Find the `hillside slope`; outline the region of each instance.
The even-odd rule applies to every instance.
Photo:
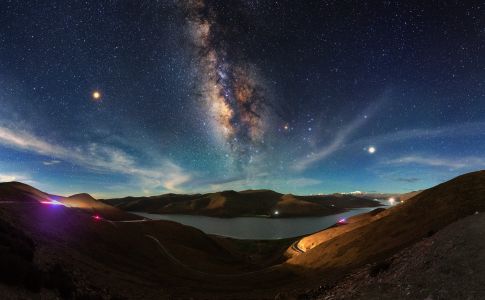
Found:
[[[18,183],[0,184],[0,272],[0,293],[27,293],[24,298],[36,298],[47,289],[50,294],[42,298],[49,299],[58,294],[69,293],[79,297],[114,297],[123,296],[129,299],[164,299],[169,297],[203,299],[271,299],[305,295],[326,297],[322,290],[309,294],[305,292],[319,285],[339,284],[344,276],[368,264],[372,264],[372,274],[379,274],[392,269],[393,261],[389,267],[388,258],[414,244],[418,247],[431,236],[441,237],[439,231],[451,223],[485,210],[485,170],[461,176],[422,192],[394,207],[384,210],[378,210],[349,219],[347,224],[294,240],[277,241],[273,243],[243,242],[209,236],[196,229],[172,222],[123,219],[117,220],[92,218],[93,199],[86,195],[76,195],[70,199],[62,197],[55,201],[66,201],[66,206],[41,204],[38,199],[52,199],[56,197]],[[458,238],[469,230],[476,241],[482,239],[484,230],[480,220],[476,227],[466,227],[451,238],[453,245],[449,246],[441,238],[441,246],[429,255],[430,259],[443,248],[443,256],[450,254],[450,262],[455,262],[454,257],[465,257],[484,250],[479,242],[469,248],[461,249],[468,241]],[[293,242],[304,249],[285,260],[282,252]],[[413,277],[413,262],[403,261],[399,268]],[[426,292],[436,286],[431,279],[416,287]],[[412,279],[405,274],[398,278],[419,284],[419,277]],[[471,270],[480,276],[483,270],[465,267],[463,272]],[[470,293],[464,295],[473,297],[477,285],[470,285]],[[319,202],[318,198],[304,198],[307,203]],[[375,293],[370,287],[362,287],[362,292]],[[448,279],[452,280],[461,274],[453,271]],[[443,269],[437,265],[429,277]],[[399,284],[391,289],[398,297]],[[482,262],[481,256],[476,254],[476,265]],[[248,261],[258,262],[260,266],[248,263]],[[425,269],[422,265],[417,267],[417,271]],[[456,278],[456,283],[462,283],[461,278]],[[471,278],[471,272],[462,278]],[[418,298],[426,293],[418,292]],[[281,201],[293,202],[292,198]],[[213,206],[220,204],[218,199]],[[407,257],[413,257],[411,251]],[[255,259],[258,254],[265,254]]]
[[[336,286],[325,289],[316,290],[309,294],[308,298],[331,300],[336,299],[485,299],[485,225],[485,214],[481,213],[457,221],[453,223],[431,236],[379,263],[366,266],[354,272],[341,281]]]
[[[309,270],[313,272],[327,270],[334,270],[331,277],[339,277],[343,271],[356,267],[369,262],[381,259],[405,247],[459,219],[479,211],[485,211],[485,171],[480,171],[463,175],[424,191],[409,199],[403,204],[390,208],[372,216],[374,220],[347,232],[343,233],[323,242],[315,247],[300,255],[295,256],[287,261],[288,265],[301,274],[307,274]]]
[[[88,195],[76,195],[72,197],[53,196],[20,183],[1,183],[0,188],[0,264],[0,292],[6,295],[18,293],[26,298],[36,298],[40,291],[45,299],[55,299],[59,293],[72,297],[125,297],[129,299],[163,299],[172,295],[194,294],[193,290],[187,290],[188,285],[200,293],[206,293],[219,283],[222,290],[252,286],[265,281],[250,275],[238,279],[231,274],[251,272],[259,266],[248,265],[243,257],[239,257],[224,248],[224,244],[194,228],[167,221],[156,221],[134,220],[131,215],[113,208],[99,219],[93,218],[92,212],[105,209],[104,204],[100,205]],[[50,283],[52,275],[64,278],[55,284]],[[67,206],[41,203],[56,200]],[[109,213],[120,219],[114,220],[108,218]],[[275,279],[287,276],[283,274],[270,277]]]
[[[141,219],[140,217],[124,211],[120,209],[104,203],[95,199],[88,194],[79,194],[66,197],[45,193],[29,185],[18,182],[8,182],[6,183],[0,183],[0,201],[29,202],[42,203],[46,204],[52,202],[57,202],[69,207],[79,209],[92,214],[101,214],[108,219],[117,220],[134,220]]]
[[[164,214],[190,214],[217,217],[229,217],[252,216],[275,217],[320,216],[340,213],[352,208],[365,207],[377,207],[382,205],[377,201],[349,195],[343,195],[339,194],[319,196],[298,196],[289,194],[285,195],[269,190],[249,190],[240,192],[232,191],[227,191],[205,194],[183,195],[170,194],[150,197],[130,197],[118,199],[110,199],[102,200],[106,203],[127,211]]]

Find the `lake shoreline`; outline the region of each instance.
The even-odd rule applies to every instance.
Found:
[[[175,212],[171,211],[126,211],[133,214],[169,215],[180,216],[197,216],[222,219],[247,218],[279,219],[309,218],[320,217],[325,217],[348,212],[357,209],[363,209],[372,208],[376,209],[389,207],[388,200],[380,199],[372,199],[373,202],[371,206],[363,206],[355,205],[352,207],[332,207],[333,211],[318,211],[314,213],[287,213],[287,212],[276,214],[219,214],[196,211]]]
[[[378,206],[366,207],[358,207],[337,209],[331,212],[310,214],[292,214],[254,215],[250,214],[236,215],[219,215],[201,214],[197,212],[192,213],[188,212],[181,213],[177,212],[165,212],[161,213],[155,212],[145,212],[127,211],[128,213],[137,214],[162,215],[185,216],[196,216],[212,218],[223,219],[248,218],[274,219],[283,219],[306,218],[325,217],[343,213],[351,211],[357,209],[368,208],[372,208],[376,209],[386,207],[386,205],[382,204]]]
[[[342,219],[386,207],[384,204],[378,207],[370,207],[349,209],[340,213],[322,216],[288,217],[241,217],[225,218],[196,215],[166,214],[154,214],[130,211],[130,213],[155,221],[161,220],[174,222],[199,229],[207,234],[243,240],[275,240],[299,237],[323,230],[336,224]]]

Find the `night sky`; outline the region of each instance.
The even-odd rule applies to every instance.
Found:
[[[265,188],[300,194],[364,191],[401,192],[426,188],[463,173],[485,168],[485,4],[472,1],[267,1],[260,0],[124,1],[6,1],[0,3],[0,181],[22,181],[52,193],[69,194],[86,191],[97,197]]]

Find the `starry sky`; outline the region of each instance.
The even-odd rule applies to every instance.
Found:
[[[267,188],[287,193],[305,194],[361,191],[402,192],[426,188],[466,172],[485,168],[485,5],[479,1],[282,1],[263,0],[67,1],[21,1],[7,0],[0,3],[0,181],[22,181],[52,193],[67,194],[87,192],[99,197]]]

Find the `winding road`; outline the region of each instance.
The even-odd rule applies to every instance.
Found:
[[[299,240],[298,240],[296,241],[293,243],[292,242],[291,249],[294,250],[296,252],[301,253],[305,253],[305,251],[298,247],[300,246],[298,246]]]
[[[213,277],[226,278],[242,277],[245,276],[271,271],[275,268],[273,266],[258,270],[239,273],[233,274],[221,274],[205,272],[200,270],[195,269],[188,265],[183,262],[173,255],[163,244],[159,239],[154,236],[149,234],[145,234],[145,237],[153,241],[158,247],[162,255],[166,257],[174,264],[185,270],[196,274],[202,276],[207,276],[209,275]],[[120,221],[116,221],[105,219],[101,219],[101,221],[105,221],[118,228],[117,223],[138,223],[150,221],[154,221],[148,219],[134,220]]]
[[[162,255],[168,258],[170,262],[185,270],[200,276],[209,276],[223,278],[231,278],[240,277],[257,274],[259,273],[270,272],[274,270],[274,266],[268,267],[263,269],[252,271],[233,274],[216,274],[202,271],[195,269],[188,265],[184,263],[172,254],[162,243],[159,239],[154,236],[149,234],[145,234],[144,236],[152,241],[156,244]],[[102,222],[106,222],[110,224],[115,228],[119,228],[118,223],[143,223],[149,221],[155,221],[146,218],[137,220],[124,220],[116,221],[103,218],[102,217],[96,218],[93,216],[97,221]],[[0,201],[0,205],[7,204],[47,204],[33,201],[24,202],[20,201]],[[63,206],[69,209],[71,207],[62,203],[57,204],[58,205]],[[302,251],[295,246],[295,251]]]

